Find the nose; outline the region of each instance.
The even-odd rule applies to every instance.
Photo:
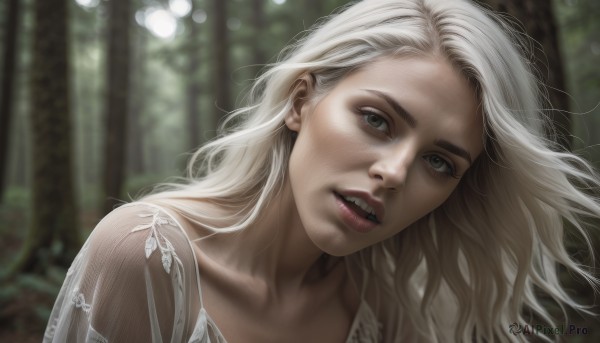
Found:
[[[369,176],[379,182],[381,187],[391,190],[397,190],[403,186],[406,182],[410,168],[415,158],[416,154],[409,146],[405,145],[384,153],[373,163],[369,169]]]

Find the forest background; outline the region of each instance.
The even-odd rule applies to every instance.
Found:
[[[215,136],[216,128],[227,112],[244,103],[244,93],[265,64],[276,62],[279,51],[322,17],[349,2],[341,0],[5,0],[0,3],[0,74],[0,342],[40,342],[53,302],[70,262],[99,219],[117,204],[117,199],[129,200],[145,188],[174,176],[183,175],[186,160],[193,149]],[[537,41],[532,56],[543,79],[549,86],[549,99],[557,110],[549,112],[562,135],[561,144],[600,166],[600,44],[600,0],[486,0],[481,2],[501,12],[514,16],[526,32]],[[575,342],[600,342],[600,322],[592,317],[573,314],[569,322],[588,330],[588,334],[568,338]],[[594,303],[594,295],[564,272],[563,281],[583,303]],[[582,252],[582,242],[575,237],[569,241],[570,251],[583,262],[588,262],[589,256]],[[594,248],[600,256],[600,233],[594,230]],[[548,301],[547,306],[557,312],[555,306]]]

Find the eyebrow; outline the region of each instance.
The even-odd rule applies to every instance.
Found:
[[[468,161],[470,166],[472,163],[472,159],[470,153],[464,149],[456,145],[445,140],[435,140],[434,144],[448,151],[453,154],[463,158],[464,159]]]
[[[398,115],[412,128],[415,128],[417,125],[417,121],[414,116],[413,116],[407,111],[395,100],[391,97],[385,93],[380,91],[368,89],[363,89],[366,91],[377,96],[387,102]]]

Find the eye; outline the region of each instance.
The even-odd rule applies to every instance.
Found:
[[[389,125],[387,121],[383,116],[376,113],[370,110],[366,109],[359,110],[363,117],[364,122],[371,127],[379,131],[385,132],[389,132]]]
[[[438,155],[427,155],[423,157],[428,163],[431,168],[434,172],[442,175],[455,177],[455,169],[452,164],[447,161],[443,158]]]

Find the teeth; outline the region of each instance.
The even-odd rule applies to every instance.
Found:
[[[355,204],[365,211],[369,213],[369,216],[371,216],[375,217],[374,210],[374,209],[369,206],[365,201],[359,198],[355,197],[348,197],[344,196],[343,198],[347,201]]]

